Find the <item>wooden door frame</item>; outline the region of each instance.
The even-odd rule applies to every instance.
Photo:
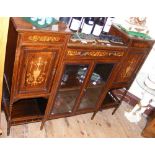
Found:
[[[50,113],[48,112],[52,110],[54,105],[58,90],[59,89],[62,77],[65,70],[66,65],[78,65],[85,64],[89,66],[88,69],[88,71],[93,69],[91,69],[92,65],[91,67],[91,61],[89,60],[83,60],[83,62],[82,62],[78,60],[63,60],[62,65],[60,68],[61,68],[61,71],[59,73],[59,77],[57,79],[58,82],[59,80],[57,89],[53,90],[56,91],[55,97],[54,95],[52,96],[53,102],[48,102],[48,107],[47,105],[46,109],[51,109],[48,111],[49,110],[46,110],[45,115],[49,116],[48,117],[52,117],[48,114]],[[82,84],[80,89],[80,93],[82,89],[83,89],[84,85],[85,84]],[[67,113],[65,114],[55,114],[59,116],[59,115],[66,116],[66,114],[68,115]],[[77,101],[76,99],[75,103],[75,105]],[[77,99],[79,98],[78,96]],[[74,109],[74,107],[72,108]],[[73,111],[74,114],[74,110]],[[48,119],[50,118],[46,118]],[[85,81],[86,83],[86,80]]]
[[[4,67],[5,55],[6,49],[7,37],[8,33],[9,21],[9,17],[0,17],[0,24],[1,22],[0,27],[0,60],[1,64],[0,69],[0,134],[2,134],[1,125],[1,109],[2,93],[3,77],[4,71]]]
[[[104,94],[104,96],[105,98],[106,93],[105,92],[107,92],[103,90],[106,90],[107,89],[107,85],[108,87],[109,88],[108,84],[109,85],[111,85],[110,79],[111,80],[113,75],[114,75],[116,71],[115,71],[118,67],[118,60],[107,59],[105,60],[97,59],[93,61],[93,66],[91,72],[91,74],[90,75],[94,72],[95,66],[98,64],[108,64],[113,63],[114,65],[107,79],[106,83],[101,89],[101,93],[100,92],[99,98],[96,103],[96,107],[95,108],[91,109],[91,108],[80,109],[82,110],[78,109],[80,105],[80,103],[82,99],[82,97],[84,96],[80,95],[78,104],[75,110],[76,115],[77,114],[81,112],[82,113],[86,112],[86,111],[90,112],[88,111],[92,111],[92,112],[96,110],[100,107],[99,106],[99,102],[101,105],[101,101],[102,102],[104,98],[103,97],[102,98],[103,94]],[[88,85],[88,83],[89,81],[87,81],[87,86],[86,84],[85,89],[87,89]],[[90,80],[91,77],[91,75],[90,78],[87,80]],[[92,109],[94,109],[96,109],[94,110]],[[103,92],[105,93],[103,93],[102,92]]]

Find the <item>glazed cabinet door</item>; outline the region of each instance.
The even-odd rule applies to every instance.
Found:
[[[55,47],[44,47],[32,46],[34,47],[23,46],[21,49],[20,66],[18,74],[18,80],[19,82],[17,84],[18,90],[17,94],[24,95],[31,95],[36,96],[34,95],[48,94],[50,91],[50,87],[51,89],[52,82],[55,72],[58,59],[58,57],[60,49]]]
[[[83,90],[82,98],[80,100],[79,107],[78,105],[77,111],[91,110],[92,108],[92,110],[96,109],[96,107],[100,99],[100,95],[104,92],[104,86],[105,86],[114,67],[114,63],[107,63],[99,62],[95,64],[92,74],[90,76],[89,81],[87,85]],[[83,75],[79,75],[79,79],[82,79],[83,77]]]
[[[121,69],[120,69],[114,82],[118,83],[123,82],[121,83],[125,82],[123,83],[129,82],[134,78],[140,67],[143,62],[144,62],[145,56],[146,55],[145,52],[131,52],[127,57],[125,60],[121,65]]]
[[[69,113],[71,114],[78,98],[80,93],[83,86],[84,81],[86,80],[86,76],[90,67],[90,66],[89,62],[84,61],[82,62],[68,62],[64,63],[63,73],[62,73],[60,82],[53,108],[52,109],[51,114],[54,115]]]

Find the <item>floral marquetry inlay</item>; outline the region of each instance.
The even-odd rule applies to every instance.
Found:
[[[26,75],[26,79],[25,81],[27,85],[34,86],[41,84],[45,81],[46,74],[45,70],[47,65],[47,60],[46,60],[41,57],[39,57],[35,59],[30,60],[28,66],[29,64]]]
[[[128,61],[128,65],[125,70],[121,73],[121,78],[124,79],[125,78],[130,77],[130,76],[132,73],[134,69],[135,64],[137,63],[138,59],[132,58],[134,59],[132,59]]]
[[[31,41],[38,42],[36,41],[45,42],[56,42],[60,41],[61,38],[57,36],[43,36],[35,35],[31,35],[33,36],[29,36],[28,39]]]
[[[107,51],[88,51],[90,52],[85,51],[71,50],[67,50],[67,56],[118,56],[119,57],[124,55],[124,52],[112,51],[113,52]]]

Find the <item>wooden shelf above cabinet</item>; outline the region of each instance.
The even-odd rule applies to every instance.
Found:
[[[21,17],[15,17],[11,18],[11,19],[17,31],[27,31],[32,32],[30,31],[39,32],[47,32],[62,33],[70,34],[72,33],[68,28],[63,22],[59,22],[51,26],[49,26],[46,28],[35,28],[34,30],[34,26],[30,23],[25,20]]]

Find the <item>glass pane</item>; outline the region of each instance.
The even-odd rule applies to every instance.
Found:
[[[115,64],[110,64],[106,63],[108,64],[104,63],[106,64],[96,64],[95,69],[94,67],[94,71],[91,77],[87,88],[82,99],[80,104],[79,109],[91,108],[95,108],[98,100],[101,93],[101,91],[107,80],[111,72],[114,65]]]
[[[58,92],[55,102],[52,112],[52,114],[56,114],[61,113],[71,112],[75,103],[76,99],[78,96],[80,92],[80,87],[81,89],[82,84],[84,81],[86,74],[88,70],[88,65],[79,65],[73,64],[71,65],[66,65],[65,68],[64,73],[62,77],[60,86]]]

